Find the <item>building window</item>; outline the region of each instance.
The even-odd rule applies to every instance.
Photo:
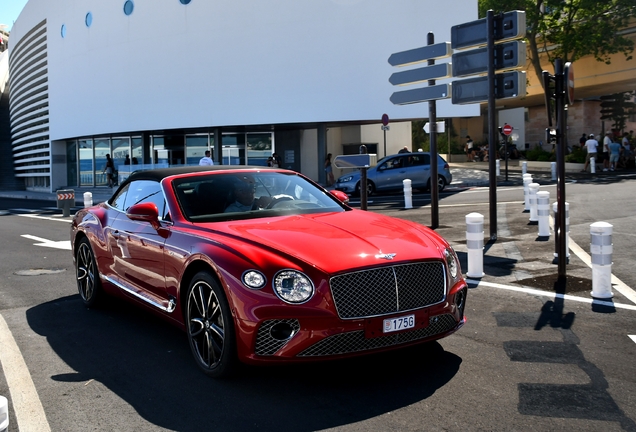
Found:
[[[63,38],[65,38],[66,34],[66,26],[64,23],[61,27],[61,31],[60,31],[62,39]]]
[[[85,17],[85,23],[87,27],[90,27],[92,23],[92,18],[93,20],[92,13],[90,12],[88,12]]]
[[[127,0],[124,4],[123,10],[126,15],[131,15],[134,9],[134,4],[132,0]]]

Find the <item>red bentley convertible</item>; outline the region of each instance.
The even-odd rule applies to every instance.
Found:
[[[229,374],[237,362],[257,363],[322,360],[370,353],[438,339],[449,335],[463,326],[467,288],[454,250],[438,233],[416,223],[349,208],[344,192],[329,192],[297,172],[276,169],[214,166],[173,168],[133,172],[109,201],[80,211],[72,218],[71,239],[79,293],[86,306],[95,306],[107,294],[130,300],[159,314],[185,330],[197,365],[208,375],[218,377]]]

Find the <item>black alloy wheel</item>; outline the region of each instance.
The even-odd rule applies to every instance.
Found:
[[[375,186],[373,182],[369,180],[367,180],[367,196],[372,196],[375,192]],[[360,182],[358,182],[356,186],[356,192],[355,190],[356,195],[360,196],[361,190],[360,186]]]
[[[83,302],[88,307],[92,307],[99,304],[103,295],[101,283],[94,254],[87,238],[83,238],[78,245],[76,256],[76,276],[78,291]]]
[[[236,365],[236,345],[233,321],[228,303],[222,289],[213,277],[207,271],[196,274],[189,286],[186,305],[186,321],[187,333],[191,350],[197,364],[207,375],[217,378],[229,375]]]
[[[441,176],[438,176],[438,180],[437,184],[438,188],[438,192],[442,192],[444,189],[446,185],[446,181],[444,177],[444,176],[439,175]],[[427,191],[431,192],[430,177],[427,183]]]

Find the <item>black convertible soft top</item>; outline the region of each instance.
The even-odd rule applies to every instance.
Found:
[[[165,178],[170,176],[188,173],[199,172],[208,172],[243,169],[262,170],[272,169],[264,166],[225,165],[214,165],[212,166],[184,166],[135,171],[121,184],[123,185],[135,180],[151,180],[160,181]]]

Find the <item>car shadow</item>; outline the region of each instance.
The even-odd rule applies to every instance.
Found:
[[[50,378],[55,381],[88,383],[92,380],[100,382],[129,404],[147,421],[162,428],[181,431],[215,429],[238,431],[259,429],[305,431],[331,428],[366,420],[425,400],[454,378],[463,360],[456,355],[446,351],[436,342],[385,353],[338,361],[281,365],[265,367],[241,366],[235,378],[215,381],[200,372],[191,356],[186,337],[183,332],[158,318],[131,305],[122,305],[112,300],[104,307],[93,309],[84,307],[78,295],[74,295],[39,305],[28,310],[26,314],[29,325],[36,332],[45,337],[53,350],[76,373],[55,375]]]

